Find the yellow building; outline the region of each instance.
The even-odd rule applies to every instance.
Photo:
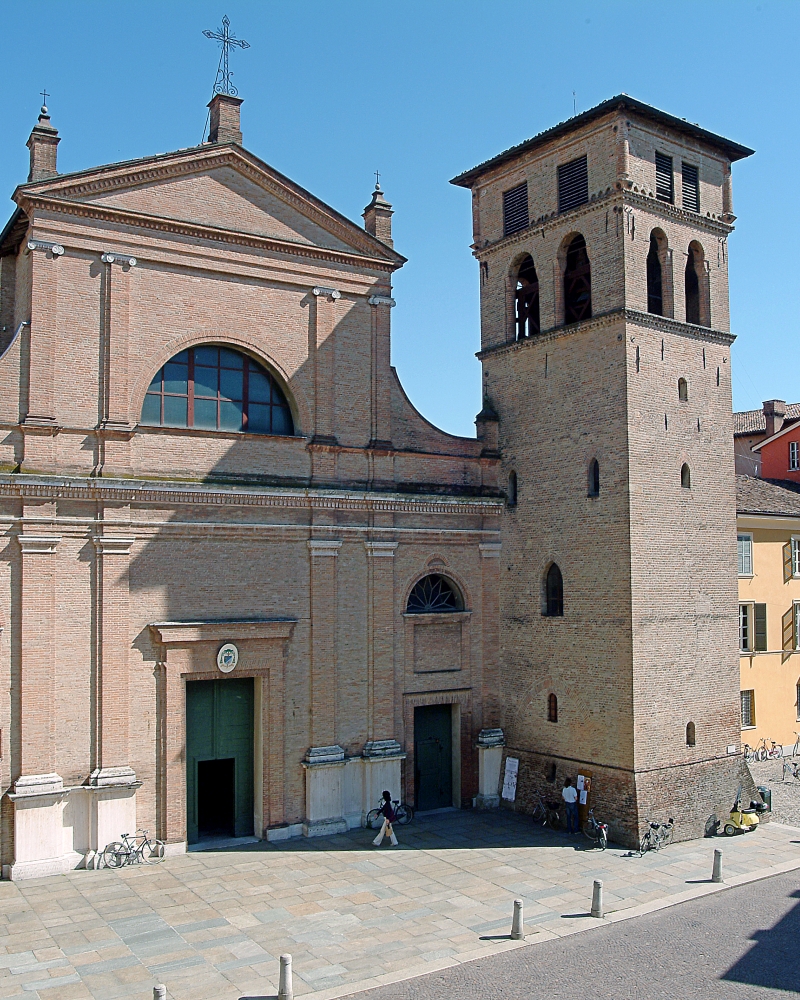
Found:
[[[793,483],[769,481],[745,476],[737,476],[737,524],[739,591],[739,636],[741,683],[742,743],[755,747],[763,740],[781,743],[789,753],[800,730],[800,508],[800,487]]]

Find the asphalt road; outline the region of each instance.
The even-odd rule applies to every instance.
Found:
[[[454,967],[437,973],[359,994],[365,1000],[471,1000],[477,997],[507,1000],[666,1000],[768,1000],[800,994],[800,871],[741,886],[636,918]]]

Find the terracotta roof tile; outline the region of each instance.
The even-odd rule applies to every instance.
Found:
[[[772,514],[782,516],[800,517],[800,484],[788,481],[776,480],[766,480],[740,475],[736,477],[737,491],[737,513],[742,514]]]
[[[734,424],[734,436],[761,433],[766,435],[766,418],[762,409],[733,412]],[[788,403],[786,410],[785,423],[800,419],[800,403]]]

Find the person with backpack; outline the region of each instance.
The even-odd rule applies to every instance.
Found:
[[[380,846],[384,836],[388,835],[392,846],[398,846],[398,841],[393,829],[393,824],[395,820],[395,813],[392,805],[391,794],[387,789],[382,792],[383,801],[380,811],[384,817],[383,823],[381,829],[376,837],[373,841],[373,846]]]

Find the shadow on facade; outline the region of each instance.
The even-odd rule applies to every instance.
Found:
[[[797,943],[800,938],[800,904],[796,904],[771,928],[756,931],[751,938],[756,944],[744,955],[722,976],[722,980],[773,989],[777,989],[796,994],[798,989],[798,972],[796,960]],[[795,890],[788,898],[800,899],[800,890]]]

